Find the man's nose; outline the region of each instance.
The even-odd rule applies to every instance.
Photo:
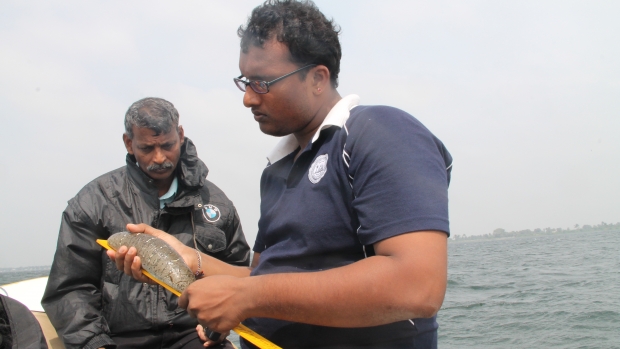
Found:
[[[260,96],[249,86],[247,86],[244,94],[243,103],[245,107],[249,108],[257,106],[260,104]]]
[[[164,153],[158,148],[156,148],[155,151],[153,159],[153,162],[158,164],[162,164],[166,161],[166,157]]]

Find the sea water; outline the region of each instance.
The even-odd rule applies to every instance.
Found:
[[[440,348],[620,348],[620,232],[599,232],[561,233],[534,237],[530,236],[505,239],[471,240],[449,240],[449,277],[446,297],[438,316]],[[49,267],[12,269],[0,269],[0,285],[34,277],[45,276],[49,273]],[[230,338],[238,344],[238,337],[234,334]]]
[[[506,239],[471,240],[449,241],[449,279],[445,300],[438,316],[439,327],[439,347],[444,348],[620,348],[620,232],[563,233],[541,236]]]

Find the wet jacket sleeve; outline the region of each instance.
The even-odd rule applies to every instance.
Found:
[[[250,249],[245,237],[238,214],[235,207],[233,205],[228,218],[228,224],[225,231],[227,242],[226,249],[219,253],[216,257],[230,264],[241,266],[249,266],[250,260]]]
[[[98,348],[102,347],[115,348],[114,343],[109,336],[108,326],[102,314],[102,299],[100,286],[102,282],[103,269],[107,263],[107,257],[95,240],[106,236],[102,226],[93,222],[78,205],[75,200],[71,200],[67,209],[63,212],[56,252],[45,292],[42,300],[42,304],[49,318],[68,349],[75,348]]]

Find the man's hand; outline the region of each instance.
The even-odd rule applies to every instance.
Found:
[[[239,278],[231,276],[221,275],[207,277],[198,280],[190,285],[181,296],[178,303],[180,307],[185,308],[191,316],[196,318],[201,325],[206,327],[213,331],[223,333],[227,332],[236,326],[243,320],[249,316],[246,313],[251,306],[250,297],[247,297],[247,291],[252,278]]]
[[[202,341],[204,341],[203,345],[204,347],[208,347],[215,346],[221,343],[227,338],[230,333],[230,331],[223,333],[221,333],[220,339],[217,341],[213,341],[207,338],[204,331],[204,327],[203,326],[199,324],[196,328],[197,333],[199,337]]]
[[[182,256],[185,262],[193,272],[197,269],[197,256],[195,250],[185,245],[174,237],[160,230],[151,227],[145,224],[127,224],[126,229],[132,233],[144,233],[162,239],[167,243]],[[134,247],[128,248],[125,246],[121,246],[118,251],[108,250],[107,255],[116,265],[119,270],[141,282],[153,284],[156,283],[141,273],[141,262],[139,257],[137,257],[137,251]]]
[[[129,248],[129,250],[126,246],[122,246],[116,251],[111,249],[106,252],[108,256],[116,265],[117,269],[122,271],[126,274],[141,282],[152,284],[156,283],[141,273],[141,264],[140,257],[137,257],[137,250],[133,247]]]

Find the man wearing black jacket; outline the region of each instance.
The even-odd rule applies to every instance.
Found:
[[[104,251],[95,241],[125,230],[128,223],[146,223],[171,233],[186,245],[233,265],[247,266],[249,262],[249,247],[245,239],[235,207],[222,191],[206,179],[208,168],[198,157],[195,146],[184,134],[183,128],[178,123],[179,114],[170,102],[157,98],[146,98],[134,103],[126,112],[123,140],[128,152],[125,166],[103,175],[88,184],[71,200],[63,214],[55,257],[42,303],[52,323],[68,348],[201,348],[202,344],[196,333],[197,322],[177,306],[177,297],[160,286],[141,283],[122,273],[107,258]],[[222,344],[209,343],[213,345],[231,346],[227,341]]]

